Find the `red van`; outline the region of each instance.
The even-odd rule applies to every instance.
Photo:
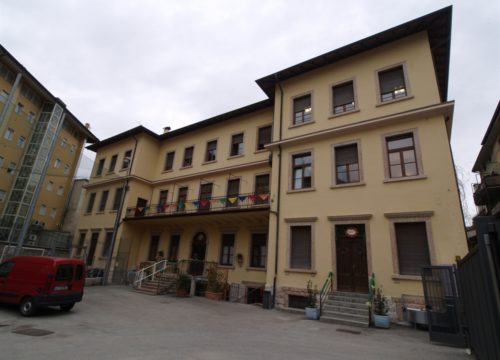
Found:
[[[85,263],[78,259],[34,256],[16,256],[0,264],[0,302],[15,304],[19,304],[19,311],[24,316],[32,316],[39,307],[58,306],[64,311],[68,311],[72,309],[75,303],[82,301],[85,278]]]

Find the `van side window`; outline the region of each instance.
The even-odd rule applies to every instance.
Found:
[[[0,265],[0,277],[7,277],[13,268],[15,264],[14,262],[7,262],[5,263]]]
[[[71,280],[73,277],[73,265],[71,264],[63,264],[58,267],[55,280],[58,281]]]
[[[81,280],[83,276],[83,266],[81,265],[77,265],[76,267],[75,276],[75,280]]]

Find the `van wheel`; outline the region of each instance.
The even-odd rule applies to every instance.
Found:
[[[19,310],[22,316],[27,316],[25,317],[32,316],[36,311],[36,307],[34,303],[33,298],[29,297],[24,299],[23,300],[19,306]]]
[[[60,305],[60,309],[63,311],[69,311],[74,307],[74,303],[70,303],[72,304],[68,304]]]

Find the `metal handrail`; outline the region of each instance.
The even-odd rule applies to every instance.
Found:
[[[168,265],[175,265],[175,262],[170,262],[167,260],[161,260],[151,265],[141,269],[135,273],[134,286],[140,288],[142,285],[143,281],[147,279],[152,278],[158,273],[164,271]]]
[[[329,272],[320,292],[319,296],[320,302],[320,317],[322,314],[323,307],[325,300],[328,296],[333,290],[333,273]]]

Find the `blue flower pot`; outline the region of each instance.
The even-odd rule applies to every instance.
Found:
[[[312,308],[306,307],[305,310],[305,314],[308,319],[314,320],[318,320],[319,318],[320,312],[318,308]]]
[[[375,327],[382,328],[390,328],[390,317],[387,315],[379,315],[373,314],[373,318]]]

